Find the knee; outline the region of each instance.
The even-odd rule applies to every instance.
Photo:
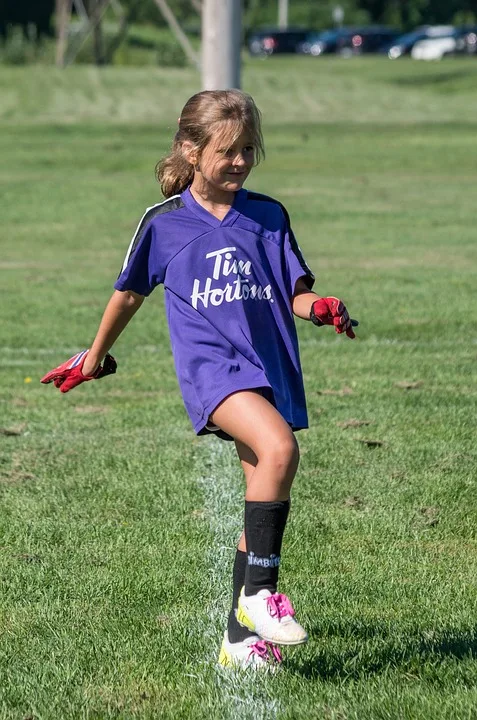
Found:
[[[291,432],[289,435],[277,437],[270,440],[266,450],[266,459],[268,463],[272,464],[279,475],[286,475],[295,473],[299,463],[299,447],[294,435]]]

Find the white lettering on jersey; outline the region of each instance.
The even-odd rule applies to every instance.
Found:
[[[265,287],[251,283],[247,276],[252,275],[252,266],[250,261],[236,260],[231,253],[236,251],[236,247],[227,247],[207,254],[205,259],[214,258],[214,265],[211,277],[206,278],[202,288],[200,279],[194,279],[191,301],[195,310],[200,302],[206,309],[209,305],[218,306],[224,302],[232,302],[236,300],[243,300],[252,299],[273,302],[270,284]],[[218,280],[222,277],[228,277],[235,274],[235,280],[227,282],[224,288],[212,288],[212,280]]]

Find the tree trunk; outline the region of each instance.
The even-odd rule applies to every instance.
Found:
[[[55,12],[56,28],[56,56],[55,60],[57,67],[63,68],[65,65],[65,58],[68,40],[68,32],[72,7],[72,0],[56,0]]]
[[[102,0],[89,0],[89,12],[93,33],[93,48],[94,60],[96,65],[104,65],[106,60],[103,34],[102,29],[102,17],[103,11],[107,3],[102,2]]]
[[[155,3],[182,47],[189,61],[198,69],[200,68],[200,60],[182,29],[176,19],[166,0],[154,0]]]

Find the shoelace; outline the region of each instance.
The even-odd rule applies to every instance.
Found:
[[[284,594],[276,593],[267,598],[267,608],[271,617],[279,619],[287,615],[294,616],[295,612],[288,597]]]
[[[254,653],[265,660],[269,659],[271,653],[272,658],[278,663],[282,663],[282,657],[280,649],[272,643],[266,641],[260,640],[250,646],[250,652],[248,658],[249,660]]]

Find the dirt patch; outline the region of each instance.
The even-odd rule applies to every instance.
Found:
[[[9,436],[21,436],[24,432],[26,428],[26,423],[15,426],[9,427],[11,428],[0,427],[0,435]]]
[[[345,507],[357,509],[362,509],[364,505],[364,501],[360,497],[356,495],[353,495],[348,497],[342,502]]]
[[[100,414],[108,412],[109,408],[102,406],[84,405],[86,406],[79,406],[75,407],[75,412],[82,414]]]
[[[341,396],[345,396],[353,394],[353,392],[351,388],[345,386],[345,387],[342,388],[338,390],[327,389],[316,391],[320,395]]]
[[[372,421],[368,420],[350,419],[345,421],[336,423],[338,427],[341,427],[342,429],[346,429],[350,427],[358,427],[371,425]]]
[[[385,444],[384,442],[379,440],[373,439],[357,439],[357,442],[359,442],[366,445],[367,447],[371,448],[375,448],[384,446]]]
[[[406,381],[400,381],[395,383],[395,386],[401,389],[410,390],[414,390],[419,389],[423,386],[423,382],[421,381],[416,381],[412,382]]]

